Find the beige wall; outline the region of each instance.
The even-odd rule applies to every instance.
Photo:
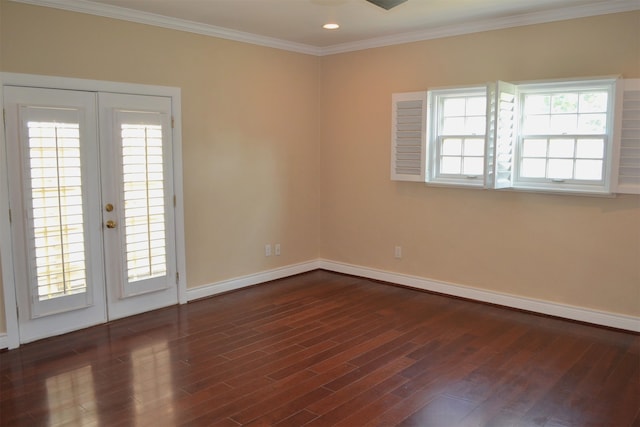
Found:
[[[390,93],[437,86],[480,83],[494,79],[520,80],[624,73],[628,77],[640,77],[639,14],[630,13],[476,34],[318,58],[310,56],[148,26],[0,0],[0,67],[2,71],[174,86],[182,88],[184,193],[188,287],[192,288],[227,279],[322,257],[333,260],[508,293],[639,316],[639,197],[627,196],[611,199],[436,188],[389,181]],[[282,243],[282,257],[263,257],[264,243]],[[403,260],[393,259],[393,246],[403,245]]]
[[[0,333],[6,332],[7,328],[6,327],[6,315],[4,303],[4,298],[3,287],[2,274],[3,274],[2,270],[2,266],[1,259],[0,260]]]
[[[6,316],[4,302],[3,283],[2,260],[0,256],[0,333],[6,332]],[[3,70],[2,63],[2,48],[3,44],[2,31],[3,2],[0,0],[0,71]],[[1,134],[0,138],[4,138]],[[0,155],[0,159],[2,159],[2,155]]]
[[[319,58],[311,56],[138,24],[0,0],[2,5],[2,71],[174,86],[182,89],[183,151],[186,249],[188,286],[192,288],[231,278],[314,259],[318,257],[318,113]],[[264,243],[281,243],[282,256],[265,258]]]
[[[629,77],[640,77],[640,13],[628,13],[474,34],[325,57],[322,62],[321,83],[322,92],[321,257],[342,262],[478,288],[634,316],[640,316],[640,199],[636,196],[622,196],[615,199],[428,187],[424,184],[389,181],[391,93],[420,90],[440,86],[478,84],[499,79],[511,81],[619,74]],[[403,246],[403,259],[394,259],[394,245]]]

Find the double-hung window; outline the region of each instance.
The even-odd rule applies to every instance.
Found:
[[[432,104],[430,123],[434,124],[429,128],[428,139],[433,142],[430,146],[430,182],[453,183],[460,185],[482,185],[484,172],[484,157],[486,141],[486,132],[487,96],[485,87],[473,88],[446,90],[434,90],[429,95],[429,99]]]
[[[516,153],[515,172],[516,186],[524,188],[544,188],[549,186],[575,190],[606,191],[609,179],[610,164],[606,161],[612,156],[614,104],[614,81],[596,81],[592,82],[570,84],[562,83],[553,84],[523,85],[518,88],[521,111]]]
[[[640,193],[640,80],[607,79],[600,79],[514,84],[500,82],[475,87],[439,89],[393,95],[392,163],[391,175],[394,180],[420,181],[434,184],[495,189],[510,188],[523,190],[605,194],[619,192]]]

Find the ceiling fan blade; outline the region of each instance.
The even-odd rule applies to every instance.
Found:
[[[394,7],[399,5],[399,4],[403,3],[408,0],[365,0],[367,1],[386,10],[389,10]]]

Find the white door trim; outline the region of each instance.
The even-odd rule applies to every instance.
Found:
[[[126,93],[144,95],[160,95],[172,98],[173,134],[173,156],[174,190],[176,202],[175,211],[176,261],[179,274],[178,293],[178,302],[182,304],[187,302],[186,267],[184,229],[184,217],[182,165],[181,112],[181,88],[161,86],[59,77],[12,73],[0,73],[0,97],[4,106],[2,87],[7,86],[18,86],[76,90],[96,92]],[[2,264],[3,291],[7,333],[6,342],[9,349],[17,348],[20,342],[13,265],[13,257],[11,239],[11,226],[8,213],[10,209],[5,135],[4,120],[0,124],[0,188],[0,256]]]

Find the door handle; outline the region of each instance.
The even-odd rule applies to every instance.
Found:
[[[111,220],[107,220],[105,224],[106,228],[112,229],[116,228],[117,225],[115,221]]]

